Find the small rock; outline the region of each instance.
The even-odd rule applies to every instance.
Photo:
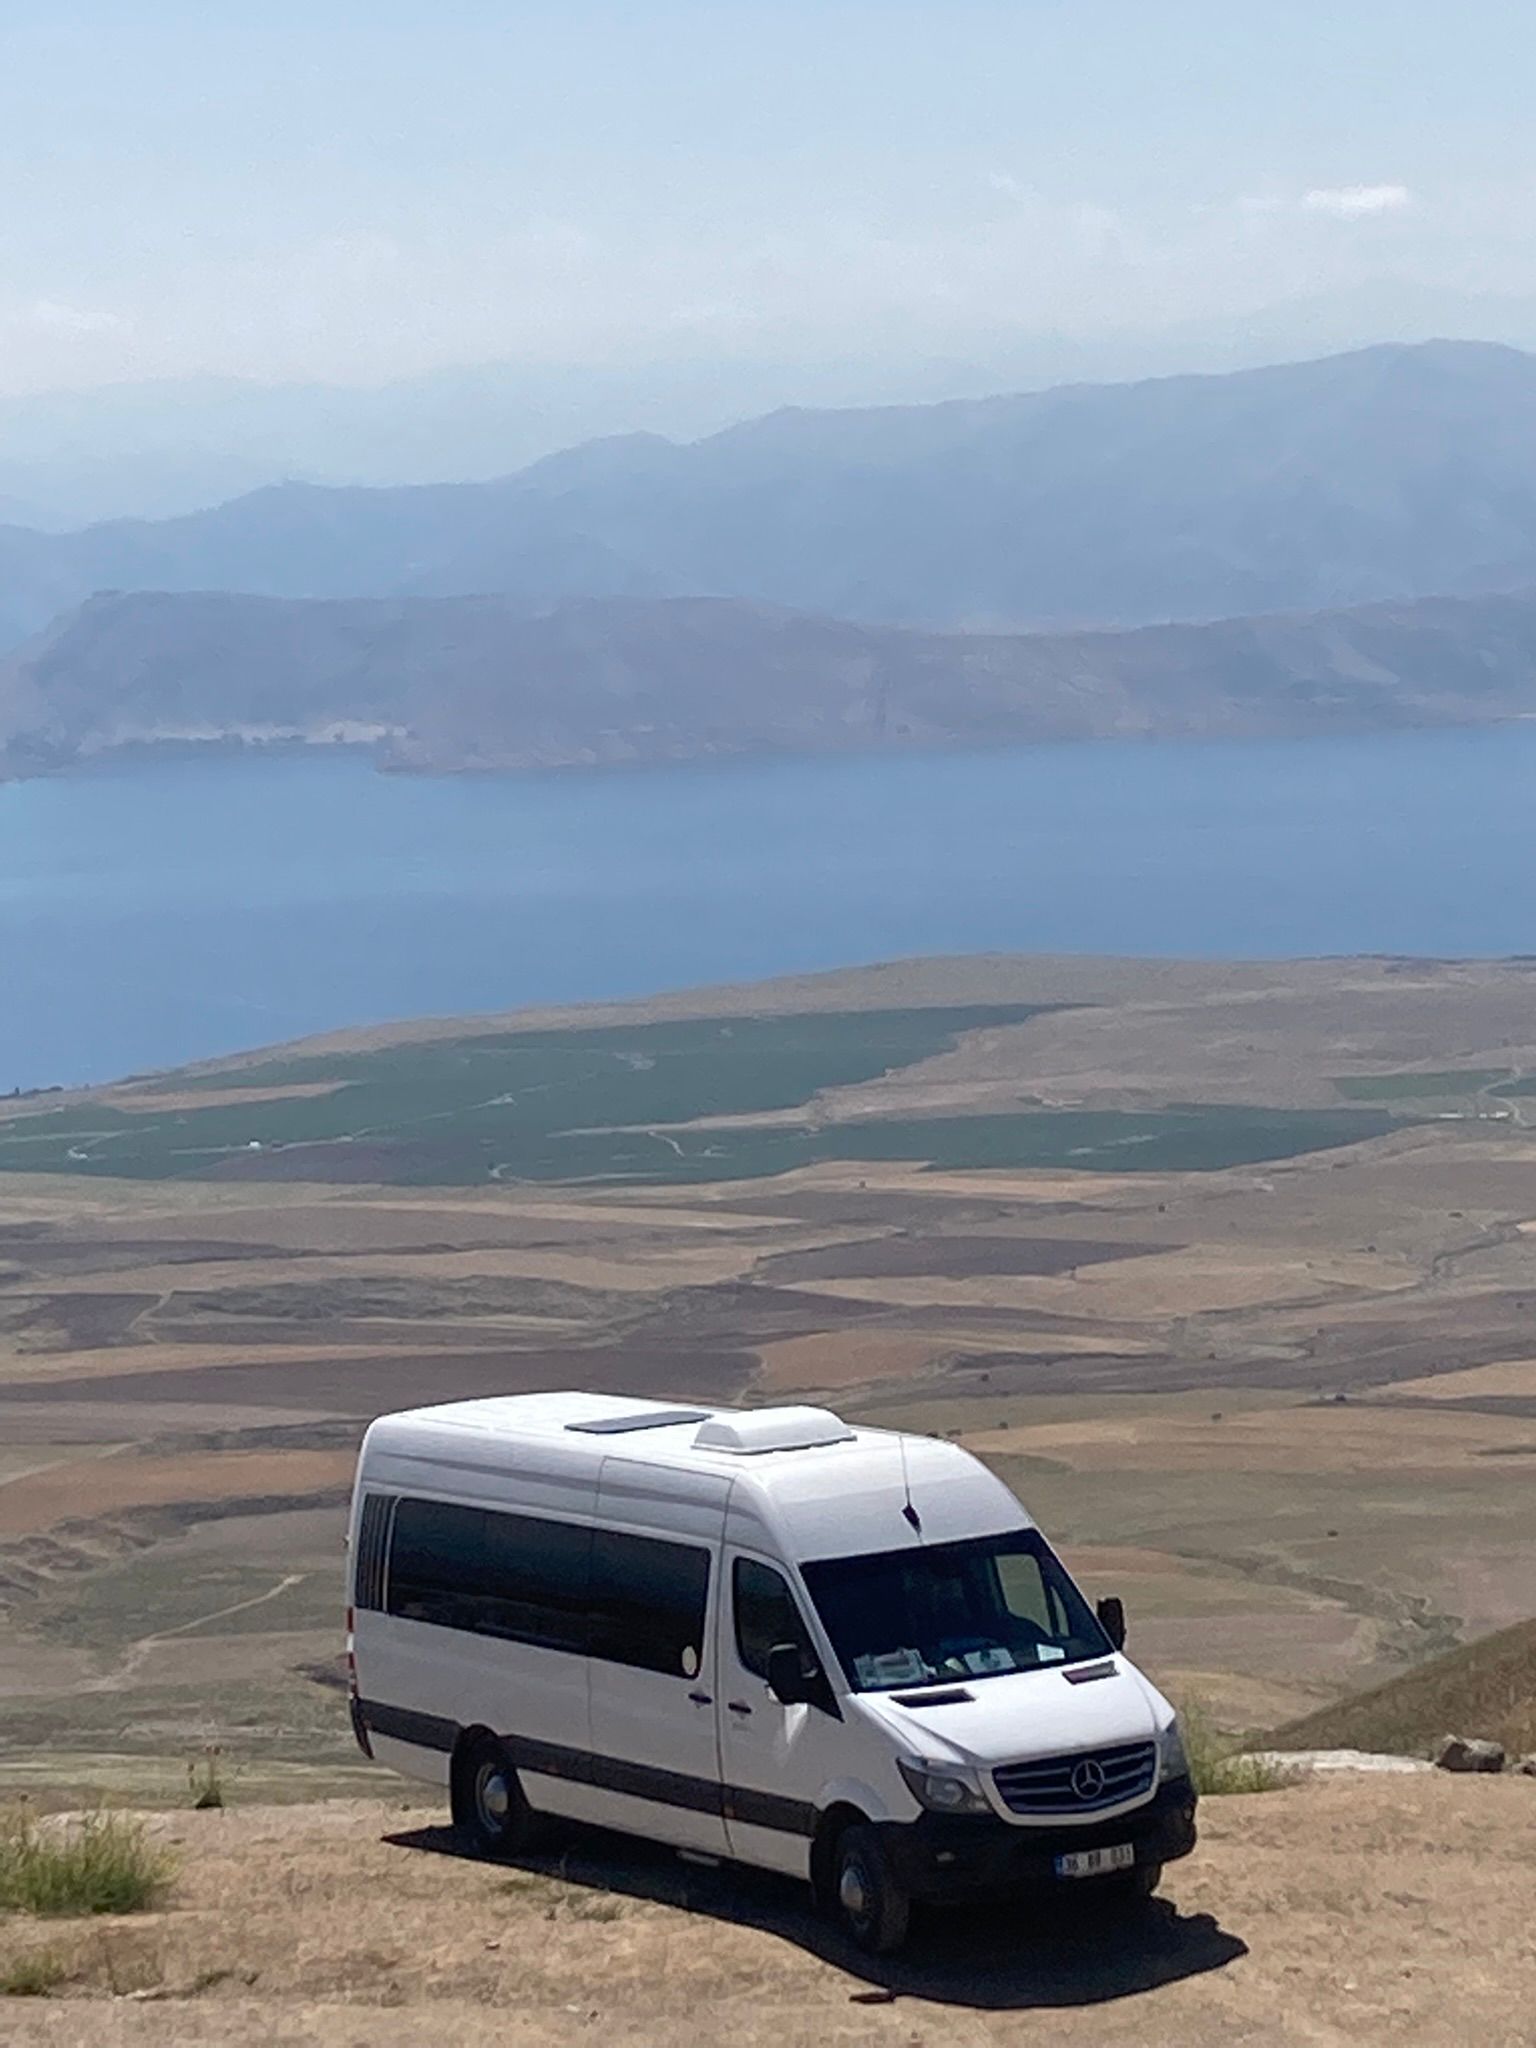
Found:
[[[1536,1751],[1517,1758],[1510,1768],[1516,1773],[1536,1779]]]
[[[1448,1735],[1443,1740],[1434,1758],[1436,1767],[1449,1771],[1468,1773],[1495,1773],[1503,1771],[1506,1753],[1502,1745],[1492,1741]]]

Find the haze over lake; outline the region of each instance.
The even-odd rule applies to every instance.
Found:
[[[1516,727],[1293,743],[1109,743],[930,758],[792,760],[638,771],[441,780],[381,776],[359,757],[170,760],[0,788],[0,1087],[95,1081],[351,1023],[625,995],[922,953],[1010,950],[1218,957],[1370,952],[1459,955],[1536,952],[1536,729]]]

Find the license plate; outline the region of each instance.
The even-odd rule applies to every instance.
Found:
[[[1053,1861],[1056,1877],[1070,1879],[1087,1878],[1124,1870],[1134,1867],[1135,1853],[1133,1844],[1126,1843],[1057,1855]]]

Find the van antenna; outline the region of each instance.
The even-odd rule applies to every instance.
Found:
[[[905,1503],[901,1514],[916,1533],[921,1533],[921,1518],[912,1498],[908,1470],[905,1432],[898,1435]]]

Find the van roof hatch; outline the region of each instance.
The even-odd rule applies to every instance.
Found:
[[[808,1406],[789,1406],[717,1414],[702,1422],[693,1440],[698,1449],[748,1454],[807,1448],[854,1440],[855,1430],[829,1410]]]

